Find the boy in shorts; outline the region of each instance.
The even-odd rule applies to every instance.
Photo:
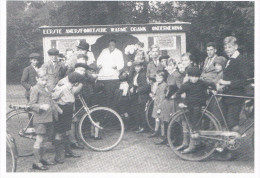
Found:
[[[29,105],[32,110],[34,114],[34,126],[36,134],[36,140],[33,147],[35,160],[32,166],[33,169],[42,170],[48,170],[47,164],[48,165],[53,165],[56,163],[46,160],[44,156],[46,149],[46,143],[49,133],[50,135],[52,130],[53,124],[53,119],[56,119],[57,115],[57,111],[55,109],[54,104],[51,97],[51,92],[48,90],[47,85],[47,81],[48,79],[45,71],[40,69],[37,73],[36,80],[37,80],[37,84],[31,88]]]

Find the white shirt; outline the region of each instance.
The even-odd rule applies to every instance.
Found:
[[[236,59],[239,55],[240,54],[238,50],[234,52],[231,57],[232,58]]]
[[[139,73],[138,73],[134,76],[133,80],[133,84],[134,86],[138,86],[137,79],[139,75]]]
[[[204,68],[205,69],[207,69],[212,63],[217,55],[215,55],[211,58],[208,57],[208,59],[207,63]]]
[[[87,54],[86,54],[88,58],[87,65],[89,65],[95,62],[95,59],[93,53],[90,51],[88,51]]]
[[[118,78],[119,74],[119,70],[123,69],[124,65],[124,61],[122,52],[116,48],[111,53],[108,48],[107,48],[103,50],[97,60],[97,66],[101,65],[102,67],[99,73],[98,80],[109,80],[120,79]],[[112,69],[115,67],[116,67],[116,69]]]
[[[125,81],[123,82],[121,82],[120,85],[119,89],[123,91],[122,96],[127,96],[128,91],[129,87],[129,84]]]

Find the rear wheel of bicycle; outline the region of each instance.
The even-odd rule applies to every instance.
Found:
[[[18,156],[23,157],[29,156],[33,155],[33,149],[34,139],[28,138],[24,136],[24,131],[25,133],[24,127],[25,129],[29,121],[29,119],[28,112],[23,110],[18,110],[10,112],[7,115],[6,128],[8,133],[15,139],[18,151]]]
[[[90,109],[90,113],[91,117],[95,123],[102,127],[104,129],[99,129],[94,126],[90,121],[89,117],[87,113],[82,117],[79,123],[78,129],[79,135],[84,144],[93,150],[98,151],[107,151],[112,149],[117,146],[122,139],[124,134],[124,126],[123,121],[118,113],[113,110],[109,108],[103,107],[97,107]]]
[[[148,101],[148,102],[145,115],[147,124],[149,128],[153,131],[155,130],[155,120],[152,116],[153,109],[154,105],[154,101],[152,100]]]
[[[205,160],[205,159],[210,157],[214,152],[219,143],[217,140],[206,138],[200,136],[198,140],[197,138],[196,144],[196,147],[194,151],[194,152],[187,154],[183,154],[182,151],[184,151],[175,149],[181,145],[182,145],[184,138],[185,133],[188,134],[188,141],[190,138],[190,130],[184,125],[187,125],[183,111],[179,111],[174,114],[174,115],[169,124],[167,133],[168,141],[169,145],[176,155],[185,160],[192,161],[200,161]],[[220,130],[220,126],[219,123],[213,115],[207,111],[206,111],[203,116],[199,123],[199,130],[202,131],[202,130],[207,131],[216,131]]]
[[[12,143],[10,140],[7,140],[6,143],[6,172],[16,172],[17,162],[17,158],[15,145],[11,145],[15,142]]]

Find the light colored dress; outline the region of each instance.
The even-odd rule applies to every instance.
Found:
[[[171,114],[175,113],[177,110],[177,103],[172,99],[168,99],[166,98],[162,101],[161,106],[161,120],[167,122],[169,122],[171,117]],[[178,70],[175,70],[172,74],[168,76],[167,81],[167,85],[169,86],[174,85],[178,87],[179,89],[181,85],[182,85],[185,74],[181,74]]]
[[[154,118],[160,118],[161,116],[161,115],[157,113],[160,108],[161,110],[161,106],[163,99],[164,101],[166,96],[166,92],[167,84],[165,82],[161,82],[163,83],[158,84],[155,94],[154,102],[154,106],[152,114],[153,119]]]

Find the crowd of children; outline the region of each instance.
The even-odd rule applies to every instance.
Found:
[[[125,122],[126,128],[132,128],[137,133],[142,133],[149,130],[145,118],[145,110],[146,104],[151,98],[154,102],[152,116],[155,120],[155,131],[148,138],[156,137],[160,135],[162,139],[155,144],[167,144],[167,129],[172,113],[176,112],[179,108],[187,108],[189,112],[188,116],[191,127],[191,134],[197,134],[198,129],[196,124],[200,116],[201,107],[205,105],[208,96],[207,91],[208,85],[220,92],[231,94],[243,95],[246,80],[249,76],[245,59],[239,53],[237,49],[238,47],[236,37],[225,37],[224,44],[224,48],[228,58],[216,55],[217,50],[215,43],[208,43],[206,47],[208,56],[203,64],[200,68],[193,62],[191,53],[186,53],[182,55],[180,60],[171,59],[168,55],[164,56],[160,56],[160,50],[158,46],[153,45],[148,54],[150,61],[137,59],[130,65],[120,71],[119,76],[120,85],[115,91],[115,96],[112,102],[116,104],[115,109],[121,115]],[[80,91],[90,106],[95,99],[93,93],[98,90],[97,81],[97,72],[98,68],[94,65],[94,58],[90,62],[87,53],[89,45],[85,44],[79,47],[80,51],[75,60],[74,64],[65,65],[57,60],[59,52],[57,49],[50,49],[48,53],[51,60],[39,69],[36,66],[39,55],[33,54],[30,56],[31,62],[31,67],[26,68],[22,77],[22,83],[26,90],[26,96],[34,113],[34,118],[33,122],[36,134],[36,140],[34,146],[34,150],[35,162],[32,164],[34,169],[44,170],[48,169],[46,165],[63,164],[65,157],[80,157],[71,150],[71,141],[75,146],[75,148],[80,148],[73,134],[74,125],[72,120],[73,108],[75,101],[75,95]],[[242,99],[223,99],[222,104],[227,121],[229,127],[234,130],[238,129],[238,118],[241,107]],[[46,141],[53,128],[55,132],[54,144],[55,148],[55,157],[53,162],[45,159],[44,155],[46,148]],[[194,139],[185,132],[182,146],[176,148],[186,154],[192,153],[196,145]],[[214,103],[210,108],[211,112],[214,112]],[[183,128],[187,128],[187,123],[183,123]]]

